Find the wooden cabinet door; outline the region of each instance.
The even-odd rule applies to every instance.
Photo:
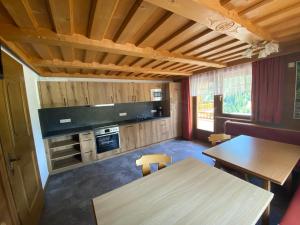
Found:
[[[88,93],[87,84],[86,82],[66,82],[66,90],[68,106],[76,106],[89,105]]]
[[[109,104],[114,102],[113,93],[113,85],[112,83],[102,82],[88,82],[88,94],[90,102],[90,104],[96,105],[97,104]]]
[[[41,107],[43,108],[60,107],[64,107],[68,106],[67,97],[66,86],[66,82],[56,82],[40,81],[39,84],[40,97],[41,103]]]
[[[120,151],[122,152],[126,152],[127,150],[127,129],[126,127],[128,126],[121,126],[119,127],[120,143]]]
[[[27,225],[37,225],[42,211],[44,199],[37,162],[30,120],[22,65],[17,62],[6,54],[2,54],[4,79],[0,80],[0,137],[5,157],[7,159],[6,163],[10,185],[12,190],[14,200],[20,221],[20,224]]]
[[[138,124],[132,124],[130,125],[120,126],[120,130],[121,152],[123,152],[135,149],[139,147],[138,132]]]
[[[130,92],[131,85],[127,83],[113,83],[114,101],[114,103],[127,103],[132,101],[132,94],[131,96],[129,95],[133,92],[131,90]]]
[[[149,145],[153,143],[152,138],[152,125],[151,121],[146,121],[148,122],[142,122],[138,124],[138,134],[139,136],[138,147],[141,147]]]
[[[171,110],[170,108],[171,120],[171,127],[172,125],[171,131],[172,129],[171,138],[183,136],[182,135],[182,127],[181,108],[182,101],[181,98],[181,83],[177,82],[171,82],[170,84],[169,82],[170,98],[170,102]]]
[[[96,160],[96,153],[95,140],[93,139],[90,140],[80,141],[80,145],[81,151],[82,160],[83,162],[87,162],[91,161]]]
[[[145,102],[150,102],[151,100],[151,84],[149,83],[144,83],[143,85],[143,89]]]
[[[144,102],[146,101],[144,88],[144,84],[140,83],[135,83],[134,86],[134,98],[135,102]]]

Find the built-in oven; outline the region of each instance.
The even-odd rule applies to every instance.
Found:
[[[113,126],[97,128],[94,130],[95,134],[96,146],[97,154],[98,154],[116,149],[118,149],[120,146],[119,129],[120,128],[116,125]]]

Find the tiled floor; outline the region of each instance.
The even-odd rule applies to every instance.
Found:
[[[214,165],[212,160],[201,153],[210,146],[198,142],[194,142],[178,140],[173,140],[162,143],[140,150],[89,165],[69,171],[55,175],[50,177],[46,189],[46,202],[44,211],[40,225],[94,225],[95,223],[91,202],[91,199],[95,197],[119,187],[139,178],[142,176],[140,169],[135,166],[135,160],[145,153],[165,153],[172,156],[173,162],[179,161],[189,157],[194,157],[207,164]],[[271,211],[271,225],[278,224],[287,207],[290,197],[281,187],[273,186],[275,197],[272,202]],[[259,185],[259,181],[255,179],[251,181]]]

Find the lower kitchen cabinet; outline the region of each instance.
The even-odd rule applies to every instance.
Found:
[[[138,145],[140,147],[149,145],[156,142],[153,142],[152,137],[153,137],[152,132],[152,122],[150,121],[146,121],[148,122],[142,122],[138,124],[138,134],[139,138]]]
[[[88,133],[83,133],[79,134],[80,145],[82,161],[83,163],[93,161],[97,159],[95,142],[94,133],[92,132],[86,132]]]
[[[140,147],[139,145],[138,130],[138,124],[132,124],[128,125],[120,126],[120,131],[121,149],[120,147],[121,152],[125,152]]]
[[[47,159],[49,171],[52,173],[60,172],[69,169],[82,165],[87,162],[93,161],[97,159],[96,153],[96,149],[94,135],[93,131],[87,131],[89,132],[71,134],[63,135],[46,139],[44,141],[46,149]]]

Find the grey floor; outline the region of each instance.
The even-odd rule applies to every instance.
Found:
[[[95,225],[94,215],[92,210],[91,199],[128,183],[141,177],[142,175],[140,169],[135,166],[135,160],[145,153],[165,153],[172,156],[173,162],[179,161],[189,157],[193,157],[198,159],[203,162],[213,166],[215,162],[201,153],[210,146],[202,143],[178,140],[173,140],[154,145],[150,147],[96,163],[52,176],[49,178],[46,190],[46,201],[44,211],[41,220],[40,225]],[[270,225],[278,224],[288,205],[291,196],[281,187],[273,186],[272,190],[275,194],[271,207],[271,221]],[[260,185],[260,180],[252,179],[253,183]]]

